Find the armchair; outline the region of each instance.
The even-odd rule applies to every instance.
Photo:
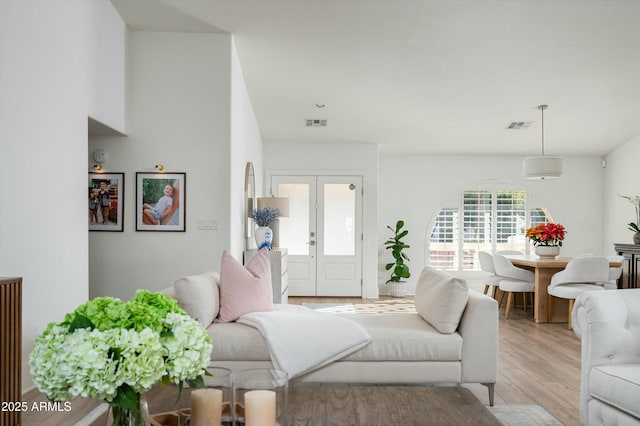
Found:
[[[584,425],[640,425],[640,289],[626,289],[584,293],[576,299],[573,311],[573,330],[581,341],[580,423]]]

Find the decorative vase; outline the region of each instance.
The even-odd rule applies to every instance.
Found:
[[[150,425],[149,415],[146,411],[146,405],[137,411],[128,408],[124,408],[111,405],[109,407],[109,413],[107,417],[107,426],[146,426]]]
[[[266,248],[270,250],[273,236],[273,232],[269,227],[265,226],[259,226],[255,231],[255,238],[258,249]]]
[[[407,286],[408,288],[407,282],[403,282],[402,281],[398,282],[392,282],[388,284],[389,286],[390,296],[393,297],[405,297],[407,293]]]
[[[539,256],[540,258],[553,259],[557,256],[559,255],[560,247],[558,246],[536,246],[535,249],[535,254]]]
[[[640,232],[635,232],[633,236],[633,240],[634,244],[640,244]]]

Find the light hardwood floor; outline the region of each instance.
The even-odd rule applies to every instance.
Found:
[[[533,320],[531,312],[523,312],[521,306],[511,311],[509,320],[504,320],[504,306],[500,313],[499,377],[496,386],[495,404],[536,404],[542,406],[566,426],[579,425],[580,346],[580,342],[571,330],[567,330],[567,324],[536,324]],[[383,311],[389,309],[400,311],[409,311],[412,305],[411,297],[406,300],[383,297],[375,300],[344,298],[313,298],[289,297],[289,303],[353,303],[356,307],[356,311]],[[54,425],[72,425],[95,407],[97,401],[85,400],[75,400],[73,404],[73,410],[68,413],[26,412],[22,420],[25,426],[50,424]],[[486,387],[479,385],[466,385],[483,404],[489,404]],[[30,406],[35,401],[46,400],[35,390],[27,393],[24,398]]]
[[[504,319],[504,302],[499,319],[499,375],[496,387],[495,404],[537,404],[544,408],[566,426],[579,425],[580,353],[580,341],[571,330],[567,329],[567,323],[537,324],[533,321],[533,315],[530,308],[527,313],[519,306],[511,310],[508,321]],[[289,297],[289,303],[341,303],[366,304],[366,310],[376,311],[385,310],[390,302],[394,307],[400,305],[404,311],[408,301],[383,296],[379,299],[371,300],[340,298],[317,298]],[[479,400],[488,405],[488,396],[486,387],[479,385],[464,385],[471,390]],[[376,309],[376,305],[383,305],[381,309]]]

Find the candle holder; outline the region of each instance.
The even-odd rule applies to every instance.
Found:
[[[288,400],[288,376],[285,371],[274,369],[262,368],[258,369],[241,370],[233,375],[233,408],[235,426],[287,426]]]
[[[201,391],[200,390],[186,386],[182,391],[175,411],[171,413],[161,413],[163,417],[158,417],[157,424],[164,426],[166,425],[177,426],[194,425],[193,412],[193,406],[196,405],[199,412],[207,418],[211,417],[217,420],[218,414],[213,415],[208,411],[215,411],[221,413],[220,422],[215,425],[233,426],[233,418],[231,410],[232,404],[232,385],[231,370],[226,368],[213,366],[207,368],[207,374],[203,375],[204,385],[203,390],[209,390],[214,389],[218,390],[223,394],[220,401],[210,393],[201,394],[193,400],[192,393]],[[175,424],[166,422],[165,418],[168,414],[176,418]],[[165,420],[165,423],[160,422],[159,420]],[[206,413],[202,413],[203,409]]]
[[[204,376],[205,387],[210,388],[219,389],[222,393],[222,405],[221,426],[233,426],[232,403],[233,399],[232,384],[232,374],[230,369],[212,366],[207,368],[208,375]]]

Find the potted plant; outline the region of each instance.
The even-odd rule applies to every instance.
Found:
[[[405,297],[407,290],[407,282],[405,280],[411,276],[410,270],[407,263],[410,259],[404,252],[404,250],[411,247],[402,240],[408,235],[408,230],[403,229],[405,224],[403,220],[398,220],[394,228],[386,226],[393,234],[384,244],[386,250],[391,250],[394,261],[385,265],[385,270],[391,271],[391,276],[385,283],[389,285],[390,291],[391,297]]]
[[[253,210],[250,215],[250,217],[258,226],[255,232],[256,243],[259,250],[263,248],[271,249],[273,233],[269,226],[274,220],[283,215],[280,209],[272,207],[265,207],[259,209]]]
[[[633,239],[634,244],[640,244],[640,196],[636,195],[637,196],[630,196],[618,195],[625,199],[634,205],[636,216],[636,222],[628,223],[628,229],[634,232]]]
[[[69,401],[77,397],[87,397],[104,399],[110,404],[113,426],[143,426],[148,424],[142,397],[156,383],[163,385],[174,383],[182,389],[185,381],[191,387],[205,387],[203,376],[211,360],[211,338],[204,327],[181,308],[176,300],[162,293],[138,290],[130,301],[126,302],[110,297],[98,297],[84,304],[65,316],[63,322],[51,322],[36,340],[29,361],[35,385],[52,401]]]
[[[535,253],[542,258],[554,258],[559,254],[559,250],[562,245],[567,231],[563,225],[554,223],[541,223],[536,226],[526,229],[526,237],[533,242],[535,249]]]

